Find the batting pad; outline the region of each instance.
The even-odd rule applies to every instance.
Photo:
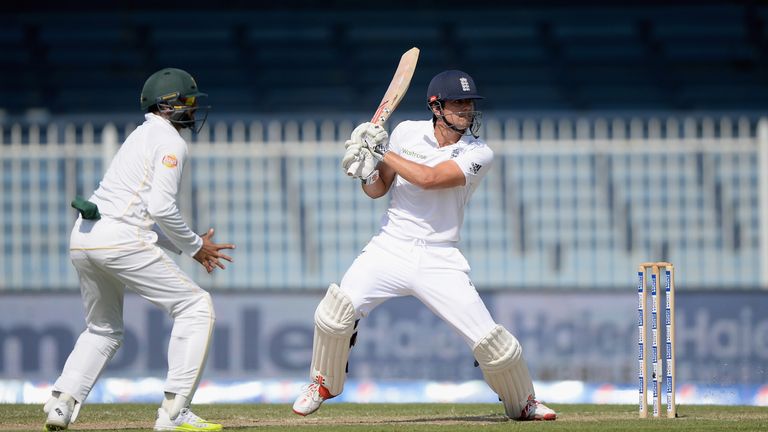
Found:
[[[522,354],[522,348],[517,339],[502,326],[497,325],[491,332],[480,340],[473,349],[474,355],[480,366],[486,381],[503,402],[507,416],[513,419],[519,418],[529,396],[535,397],[532,380]]]
[[[335,284],[331,284],[326,295],[317,307],[315,314],[315,321],[314,344],[310,379],[318,382],[326,387],[333,396],[341,394],[346,377],[346,367],[350,350],[350,342],[354,329],[354,307],[349,297]]]

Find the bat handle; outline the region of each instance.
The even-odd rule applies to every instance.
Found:
[[[350,176],[354,176],[357,172],[362,161],[354,161],[349,167],[347,170],[347,175]]]

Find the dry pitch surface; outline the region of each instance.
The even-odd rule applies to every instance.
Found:
[[[353,404],[329,403],[314,415],[304,418],[293,414],[289,405],[253,404],[221,405],[198,405],[194,411],[205,418],[222,423],[226,430],[247,431],[271,430],[276,431],[302,430],[307,431],[476,431],[544,430],[562,431],[768,431],[768,407],[698,406],[679,407],[677,419],[638,419],[635,407],[624,405],[551,405],[559,414],[558,420],[553,422],[515,422],[507,420],[500,404]],[[71,426],[70,430],[151,430],[157,406],[144,404],[91,404],[84,407],[77,422]],[[0,405],[0,431],[41,431],[44,420],[41,405]]]

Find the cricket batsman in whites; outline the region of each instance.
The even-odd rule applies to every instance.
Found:
[[[210,273],[217,267],[224,269],[222,260],[233,261],[220,250],[234,248],[233,244],[217,244],[212,241],[214,229],[201,236],[192,231],[181,217],[177,201],[179,185],[188,155],[187,143],[178,132],[184,128],[199,130],[195,116],[200,107],[197,101],[207,95],[200,92],[194,79],[182,69],[166,68],[151,75],[144,84],[140,99],[146,121],[129,135],[113,159],[98,188],[88,200],[77,198],[72,204],[81,214],[75,223],[70,240],[70,258],[78,273],[85,312],[86,329],[80,336],[52,390],[52,396],[45,405],[47,430],[63,430],[72,423],[106,365],[121,345],[123,338],[123,300],[125,289],[130,290],[167,312],[174,319],[168,349],[168,372],[164,387],[165,397],[158,411],[154,431],[214,431],[223,429],[221,425],[205,421],[191,411],[189,405],[198,386],[206,361],[215,319],[211,296],[186,275],[159,245],[194,258]]]
[[[356,322],[389,298],[410,295],[416,297],[460,334],[472,350],[487,383],[498,394],[509,418],[519,420],[555,420],[557,413],[537,400],[520,343],[509,331],[495,322],[469,278],[470,266],[457,247],[466,205],[490,167],[494,153],[478,136],[481,113],[476,110],[476,101],[481,98],[470,75],[457,70],[447,70],[435,76],[428,86],[427,103],[432,115],[432,120],[402,122],[393,131],[390,138],[383,128],[372,123],[362,123],[352,133],[341,164],[345,172],[356,162],[360,164],[353,176],[362,179],[362,191],[373,200],[390,193],[390,204],[383,217],[381,229],[364,248],[343,277],[339,286],[332,283],[316,310],[313,353],[311,361],[310,384],[304,387],[293,405],[294,413],[305,416],[318,410],[323,401],[339,395],[343,391],[349,354],[356,337]]]

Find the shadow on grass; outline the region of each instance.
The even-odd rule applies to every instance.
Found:
[[[506,415],[500,414],[489,414],[491,415],[467,416],[435,417],[428,418],[424,418],[392,420],[387,420],[386,423],[422,423],[426,424],[433,423],[437,424],[442,423],[503,423],[511,421]]]

